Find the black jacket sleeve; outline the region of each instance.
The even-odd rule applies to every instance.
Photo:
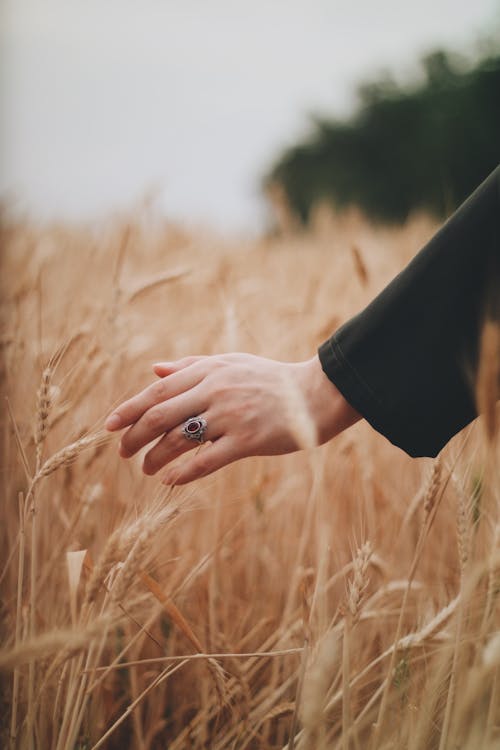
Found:
[[[349,402],[375,429],[412,456],[435,456],[450,438],[477,416],[474,394],[474,384],[481,324],[486,314],[498,317],[500,291],[500,165],[476,190],[409,264],[364,310],[346,323],[318,349],[324,372]]]

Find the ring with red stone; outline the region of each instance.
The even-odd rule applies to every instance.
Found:
[[[195,440],[201,444],[204,440],[203,436],[207,428],[207,421],[201,417],[191,417],[183,424],[182,431],[187,440]]]

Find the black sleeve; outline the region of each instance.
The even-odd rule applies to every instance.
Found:
[[[497,316],[500,295],[500,165],[475,191],[410,263],[364,310],[346,323],[318,349],[324,372],[349,402],[375,429],[412,456],[435,456],[451,437],[477,416],[474,394],[474,383],[481,323],[486,313]]]

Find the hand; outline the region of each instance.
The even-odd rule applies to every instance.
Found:
[[[153,475],[176,458],[198,444],[182,435],[182,425],[190,417],[203,417],[208,425],[203,438],[210,441],[195,452],[180,466],[170,467],[163,479],[164,484],[183,484],[208,474],[236,460],[247,456],[282,454],[325,442],[359,419],[360,415],[350,406],[322,370],[318,356],[302,363],[284,363],[247,354],[226,354],[214,356],[189,357],[175,362],[155,364],[153,370],[161,379],[119,406],[104,424],[108,430],[114,431],[129,427],[120,440],[120,455],[128,459],[145,446],[157,440],[144,457],[143,472]]]

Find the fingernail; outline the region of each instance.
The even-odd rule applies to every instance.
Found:
[[[118,429],[121,425],[122,421],[120,416],[117,414],[111,414],[106,420],[104,425],[106,430],[111,431]]]
[[[163,368],[170,367],[172,363],[170,362],[157,362],[152,364],[153,367],[161,367]]]
[[[168,474],[164,476],[161,483],[167,486],[171,486],[173,483],[173,476],[169,474]]]

